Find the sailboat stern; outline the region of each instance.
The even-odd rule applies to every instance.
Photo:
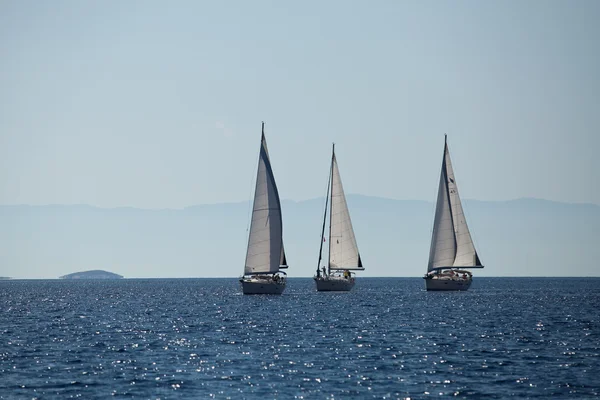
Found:
[[[285,276],[276,275],[272,276],[268,275],[254,275],[252,276],[245,276],[240,279],[243,294],[260,294],[281,295],[284,291],[286,287],[286,280]]]
[[[471,285],[473,279],[463,280],[439,279],[432,278],[434,279],[425,279],[427,291],[465,291],[469,289]]]
[[[316,283],[317,291],[329,291],[348,292],[354,287],[355,283],[355,277],[349,277],[349,278],[338,276],[321,276],[317,277],[313,277]]]

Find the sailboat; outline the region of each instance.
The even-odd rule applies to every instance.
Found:
[[[286,286],[286,273],[280,270],[288,268],[284,248],[282,234],[282,218],[280,200],[269,157],[264,131],[264,123],[263,121],[260,152],[249,236],[243,277],[239,278],[244,294],[282,294]]]
[[[355,284],[355,278],[352,271],[359,270],[364,270],[358,248],[344,192],[335,154],[335,143],[333,145],[330,173],[328,184],[318,263],[315,278],[317,291],[350,291]],[[327,266],[321,267],[323,244],[326,240],[325,235],[325,229],[328,207],[328,200],[330,205],[329,254]]]
[[[467,269],[484,268],[475,249],[462,207],[447,145],[447,136],[445,136],[445,143],[432,237],[427,273],[424,277],[427,291],[445,290],[462,291],[468,290],[472,282],[472,273]]]

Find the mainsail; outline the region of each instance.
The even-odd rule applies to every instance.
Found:
[[[356,241],[348,208],[336,159],[333,152],[332,159],[332,166],[331,177],[332,181],[331,188],[330,236],[329,239],[329,268],[336,270],[363,270],[362,264]]]
[[[437,267],[457,267],[478,266],[482,265],[473,244],[463,211],[451,162],[447,143],[445,143],[436,208],[428,268],[428,272]]]
[[[255,191],[252,215],[244,273],[246,275],[275,273],[279,271],[279,266],[286,263],[282,237],[282,221],[280,201],[276,184],[271,166],[264,134],[264,124],[263,122],[261,145]]]

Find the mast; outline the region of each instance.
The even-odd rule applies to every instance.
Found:
[[[452,207],[448,185],[447,156],[447,135],[445,135],[444,146],[437,198],[430,251],[430,255],[428,265],[428,272],[437,267],[453,265],[456,255],[456,241],[455,228],[452,213]]]
[[[247,268],[248,259],[252,236],[252,221],[254,214],[254,203],[256,200],[256,186],[254,192],[254,197],[252,205],[252,211],[250,214],[250,223],[247,248],[245,260],[244,276],[249,275]],[[264,131],[264,121],[260,121],[262,122],[261,133],[261,150],[259,150],[259,159],[257,167],[257,170],[260,170],[260,152],[262,151],[262,147],[265,140]],[[258,180],[258,176],[256,179]]]
[[[328,276],[331,272],[330,266],[331,248],[331,214],[332,210],[333,192],[333,183],[331,186],[329,204],[330,202],[330,215],[329,234],[329,238],[328,251],[329,257],[327,270],[328,272]],[[333,180],[333,169],[335,157],[335,143],[333,143],[332,146],[332,152],[331,167],[330,172],[331,180]]]
[[[322,252],[323,246],[324,236],[326,221],[327,210],[329,198],[329,194],[331,183],[332,177],[332,173],[333,161],[332,159],[332,164],[330,170],[330,175],[328,181],[326,196],[326,202],[325,206],[323,222],[322,227],[322,233],[321,237],[320,246],[319,257],[316,271],[317,277],[320,277],[320,262],[322,259]]]
[[[455,259],[456,257],[456,249],[457,245],[456,230],[456,225],[454,219],[454,208],[452,201],[451,202],[450,190],[448,182],[449,174],[448,176],[447,157],[449,153],[447,142],[447,135],[445,132],[445,140],[443,160],[443,169],[446,182],[445,186],[447,199],[449,205],[450,211],[450,217],[452,224],[453,229],[452,231],[454,235]]]

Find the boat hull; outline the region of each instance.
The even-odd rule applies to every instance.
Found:
[[[425,279],[426,287],[426,291],[464,291],[468,290],[471,285],[472,281],[471,279],[467,280],[436,279]]]
[[[242,290],[244,295],[259,294],[280,295],[285,291],[286,284],[285,280],[279,282],[262,280],[241,279]]]
[[[316,283],[317,291],[342,291],[346,292],[351,290],[355,284],[355,279],[353,278],[349,279],[343,278],[338,279],[334,278],[319,278],[315,277],[314,279]]]

